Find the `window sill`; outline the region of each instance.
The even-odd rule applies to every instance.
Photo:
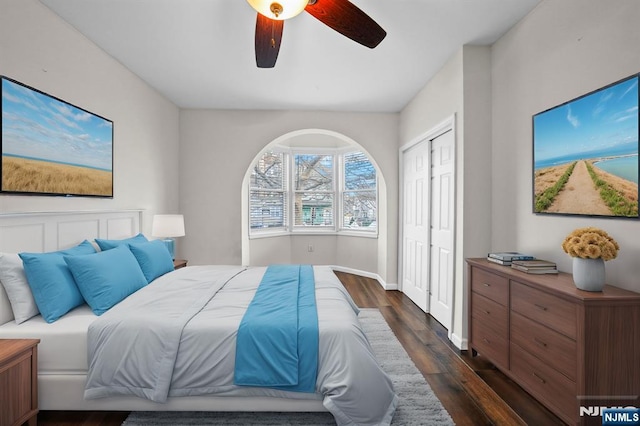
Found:
[[[338,236],[362,237],[365,238],[373,238],[377,239],[378,237],[378,232],[376,231],[358,231],[348,230],[344,230],[337,233]]]
[[[275,237],[292,236],[343,236],[378,239],[378,235],[377,231],[354,231],[350,230],[336,231],[326,231],[296,230],[291,232],[285,231],[262,232],[249,235],[249,240]]]

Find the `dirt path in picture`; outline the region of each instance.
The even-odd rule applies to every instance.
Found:
[[[560,193],[555,198],[552,204],[546,211],[553,212],[599,215],[610,215],[611,211],[601,198],[597,189],[595,189],[593,181],[588,172],[585,161],[578,161],[569,179]]]

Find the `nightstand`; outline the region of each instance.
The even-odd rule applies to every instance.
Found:
[[[174,265],[174,269],[178,269],[182,268],[186,266],[188,261],[183,259],[176,259],[173,261]]]
[[[4,389],[0,394],[0,425],[21,425],[27,422],[29,426],[35,426],[37,421],[38,405],[37,372],[37,346],[40,341],[39,339],[0,339],[0,389]]]

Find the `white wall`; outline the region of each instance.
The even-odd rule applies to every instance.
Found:
[[[463,150],[458,157],[458,176],[462,175],[462,185],[457,186],[463,193],[458,193],[457,202],[458,225],[456,237],[457,244],[456,263],[456,278],[454,314],[454,343],[466,348],[467,322],[466,278],[467,268],[464,258],[483,256],[489,251],[492,232],[491,219],[492,215],[491,206],[492,195],[491,184],[491,172],[492,168],[490,147],[492,135],[491,122],[491,61],[490,46],[464,46],[463,79],[464,94],[463,135]]]
[[[376,254],[378,249],[378,240],[374,238],[346,236],[330,236],[297,235],[293,236],[282,236],[266,238],[259,238],[251,240],[251,265],[264,265],[275,263],[311,264],[321,264],[342,266],[362,272],[378,273],[378,259]],[[309,245],[313,246],[313,252],[308,252]]]
[[[491,168],[490,145],[491,136],[490,67],[490,49],[485,46],[464,46],[455,53],[443,67],[427,84],[401,113],[400,126],[400,146],[413,142],[452,115],[456,116],[456,219],[455,228],[456,242],[452,339],[457,346],[464,347],[466,335],[465,258],[474,253],[488,251],[491,235],[490,220],[491,196]]]
[[[247,170],[258,153],[271,142],[283,135],[303,129],[322,129],[342,134],[362,145],[378,165],[387,186],[387,208],[379,215],[386,215],[389,226],[386,232],[381,229],[381,237],[372,250],[371,241],[361,242],[362,238],[353,238],[329,236],[270,238],[252,241],[251,246],[262,263],[269,261],[279,262],[302,261],[313,263],[331,263],[354,268],[365,265],[367,272],[377,273],[388,283],[395,283],[397,272],[397,154],[398,114],[335,113],[325,112],[190,110],[180,112],[181,170],[180,190],[181,198],[181,210],[185,215],[186,226],[198,230],[196,235],[190,234],[184,240],[184,252],[191,264],[218,263],[241,263],[242,253],[241,192],[243,179]],[[369,270],[369,262],[353,256],[337,260],[337,253],[365,247],[372,252],[368,255],[378,260],[373,263],[375,270]],[[314,240],[314,253],[307,253],[307,244]],[[385,242],[382,248],[377,245],[379,241]],[[342,265],[348,261],[352,265]]]
[[[142,231],[150,235],[151,217],[154,213],[176,212],[178,208],[178,137],[179,115],[178,108],[104,52],[39,2],[35,0],[1,0],[0,5],[0,74],[7,76],[114,121],[114,199],[106,199],[0,195],[0,213],[34,211],[57,211],[144,208]]]
[[[595,226],[604,229],[618,241],[621,247],[618,259],[606,262],[607,280],[610,284],[640,292],[640,242],[640,223],[636,220],[547,216],[532,214],[532,115],[565,102],[640,71],[640,2],[633,0],[618,0],[614,2],[602,0],[545,0],[492,47],[493,153],[492,250],[514,249],[532,253],[539,257],[557,261],[560,270],[571,272],[571,258],[562,251],[561,244],[565,236],[576,227]]]

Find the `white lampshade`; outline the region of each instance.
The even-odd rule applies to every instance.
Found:
[[[304,10],[308,3],[308,0],[247,0],[248,2],[255,10],[268,18],[275,20],[283,20],[291,18],[298,15]]]
[[[167,238],[180,237],[185,236],[184,216],[180,214],[167,214],[165,215],[154,215],[152,225],[152,237]]]

